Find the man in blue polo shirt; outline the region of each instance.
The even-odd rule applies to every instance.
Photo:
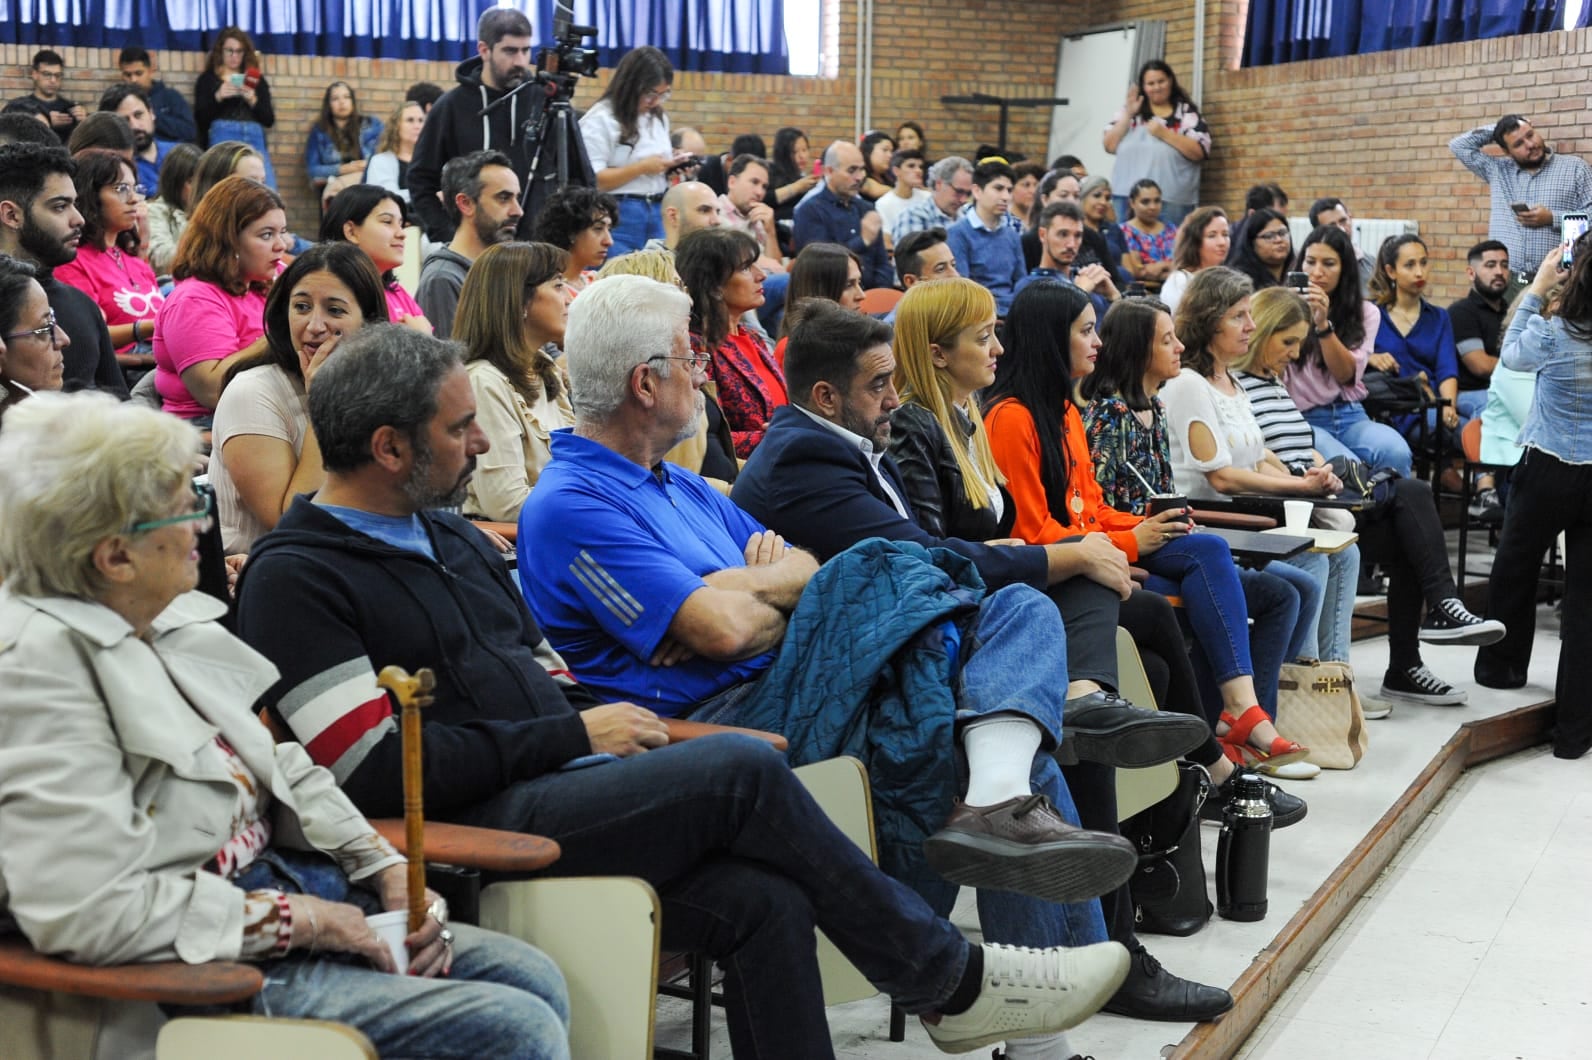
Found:
[[[825,184],[797,207],[794,214],[793,243],[797,250],[811,242],[832,242],[845,246],[858,255],[862,264],[862,282],[865,288],[891,287],[895,277],[884,240],[882,219],[873,206],[858,196],[866,174],[862,155],[857,146],[838,140],[828,147],[823,158]]]
[[[989,290],[996,300],[997,316],[1005,317],[1017,284],[1026,274],[1019,232],[1006,223],[1015,179],[1012,167],[1003,161],[992,160],[981,163],[973,169],[973,205],[947,230],[947,241],[964,274]]]
[[[156,137],[155,117],[148,96],[141,87],[125,81],[106,90],[99,101],[99,110],[116,113],[126,119],[135,136],[134,155],[138,184],[143,187],[146,197],[154,197],[158,189],[159,172],[166,156],[176,144]]]

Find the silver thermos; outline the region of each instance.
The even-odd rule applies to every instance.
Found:
[[[1243,773],[1233,781],[1234,794],[1224,809],[1216,860],[1217,910],[1223,918],[1239,921],[1257,921],[1263,919],[1267,910],[1269,840],[1273,824],[1273,812],[1267,799],[1265,782],[1253,774]]]

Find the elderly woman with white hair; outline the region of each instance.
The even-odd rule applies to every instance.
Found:
[[[382,1055],[567,1057],[567,992],[556,966],[526,943],[465,926],[446,927],[446,907],[433,895],[432,915],[407,940],[409,974],[398,977],[393,956],[368,924],[366,915],[408,907],[405,864],[297,743],[274,744],[252,707],[278,676],[275,667],[216,624],[225,605],[196,592],[199,534],[213,516],[213,502],[190,479],[200,436],[186,421],[101,395],[43,394],[9,410],[0,443],[0,826],[0,921],[12,920],[38,951],[89,964],[165,961],[249,960],[264,965],[266,986],[251,1002],[256,1013],[341,1021],[362,1030]]]

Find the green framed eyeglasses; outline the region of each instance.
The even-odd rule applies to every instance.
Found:
[[[215,493],[209,485],[194,481],[192,486],[195,497],[195,508],[191,512],[166,518],[135,523],[126,531],[131,534],[140,534],[168,526],[189,522],[207,521],[213,517],[215,508]]]

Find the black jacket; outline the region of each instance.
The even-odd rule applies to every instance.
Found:
[[[912,402],[902,404],[892,413],[890,451],[906,487],[906,499],[912,509],[915,521],[929,534],[981,541],[1010,536],[1016,513],[1015,505],[1007,495],[1002,517],[997,520],[991,508],[976,509],[967,501],[963,476],[957,464],[950,441],[928,408]],[[964,433],[963,443],[973,435],[973,425],[958,409],[955,414]]]
[[[124,399],[128,397],[128,389],[115,354],[103,313],[87,294],[50,276],[41,277],[40,282],[60,326],[71,341],[63,351],[64,369],[63,390],[97,389]]]
[[[268,80],[262,76],[254,87],[256,102],[252,107],[243,97],[233,97],[220,102],[215,99],[215,94],[221,87],[220,77],[208,69],[198,75],[195,85],[195,98],[194,115],[198,135],[202,144],[210,145],[210,126],[217,120],[253,121],[265,128],[273,127],[275,119],[274,109]]]
[[[437,561],[363,535],[300,495],[273,531],[258,540],[238,585],[238,634],[279,668],[283,676],[264,698],[290,721],[295,708],[323,696],[337,701],[321,706],[364,735],[361,741],[342,739],[334,750],[311,739],[306,744],[317,761],[332,768],[356,805],[370,817],[401,813],[401,739],[396,727],[360,714],[373,686],[360,678],[392,663],[412,672],[430,666],[437,676],[436,701],[423,712],[426,812],[441,817],[488,799],[515,782],[533,778],[591,751],[578,709],[596,699],[572,681],[532,618],[503,561],[474,526],[453,514],[423,512]]]
[[[991,590],[1019,581],[1043,590],[1047,584],[1048,560],[1043,546],[987,546],[978,541],[932,534],[894,509],[873,472],[867,457],[856,447],[793,405],[777,408],[763,438],[737,477],[731,496],[735,503],[793,544],[808,548],[826,560],[866,538],[877,537],[951,550],[971,560]],[[894,461],[887,455],[881,460],[881,471],[911,511],[906,486]]]

